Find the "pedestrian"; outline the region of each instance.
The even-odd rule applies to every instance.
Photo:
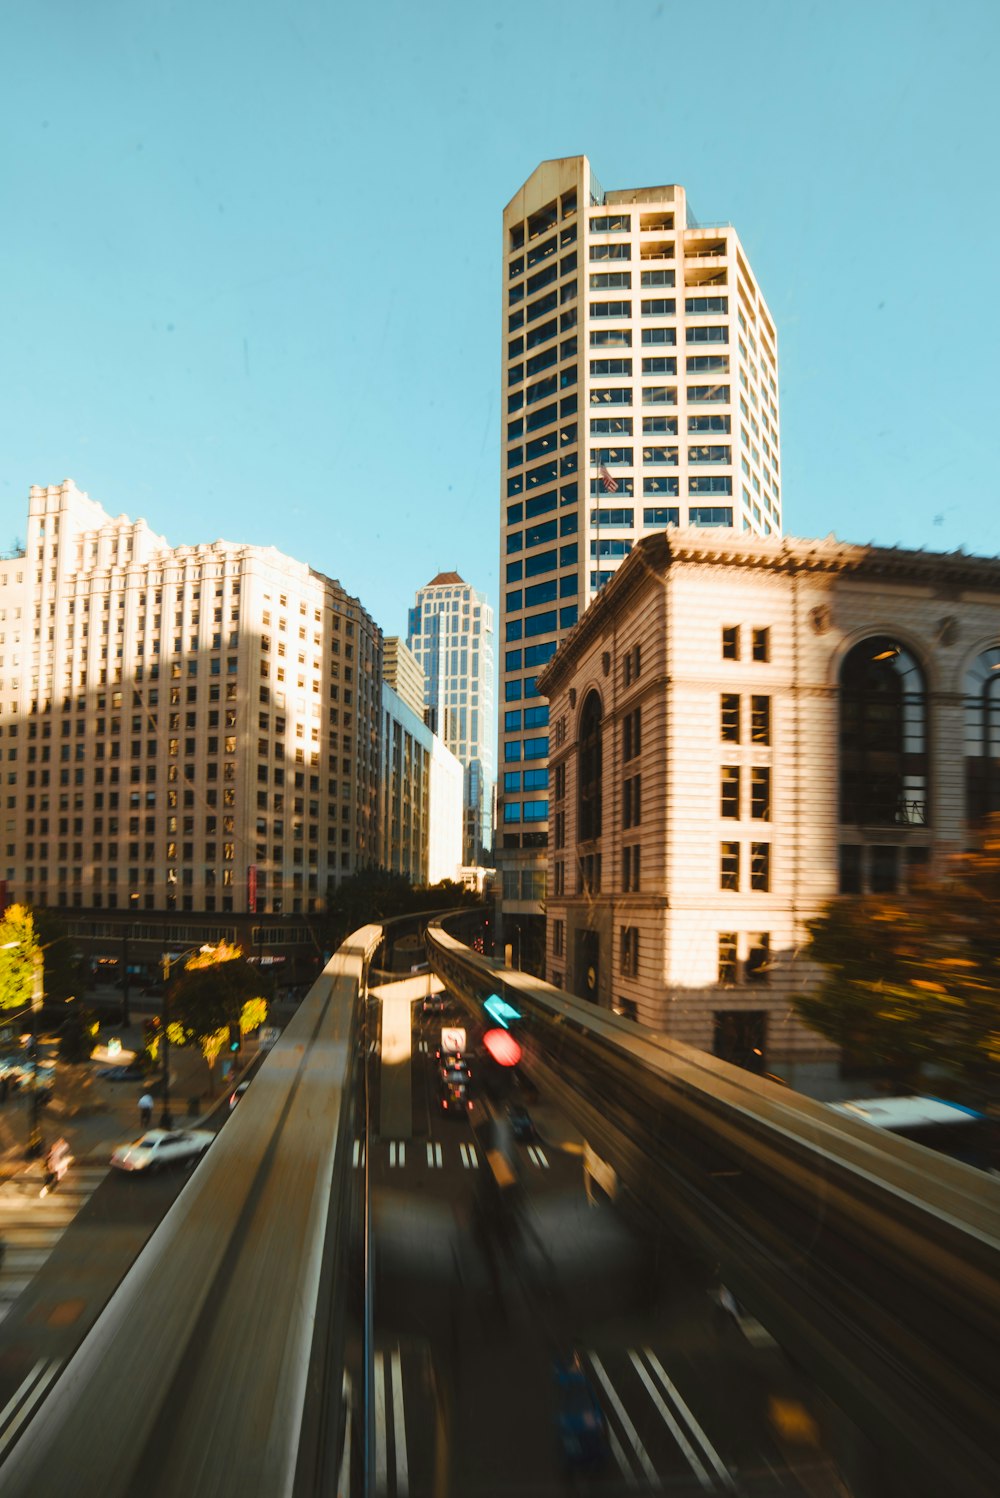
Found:
[[[144,1129],[148,1128],[151,1122],[154,1105],[154,1098],[147,1092],[140,1097],[139,1102],[140,1121],[141,1125]]]

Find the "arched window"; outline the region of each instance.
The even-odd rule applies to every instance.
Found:
[[[1000,812],[1000,646],[993,646],[980,654],[967,672],[965,680],[965,736],[966,814],[970,822],[977,823],[990,814]]]
[[[599,695],[596,690],[589,693],[584,703],[581,716],[579,758],[579,796],[577,836],[580,842],[595,841],[601,834],[602,762],[601,727],[602,721],[602,707]]]
[[[840,822],[871,826],[924,825],[929,822],[925,685],[922,670],[912,654],[896,640],[887,636],[873,636],[859,643],[846,656],[840,671]]]

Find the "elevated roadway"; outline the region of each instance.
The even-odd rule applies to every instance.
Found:
[[[992,1498],[1000,1491],[1000,1455],[996,1438],[1000,1357],[1000,1181],[878,1131],[523,974],[497,967],[449,933],[447,919],[428,926],[427,951],[433,969],[484,1028],[496,1022],[483,1006],[492,995],[510,1006],[505,1021],[523,1047],[525,1065],[635,1197],[719,1264],[722,1279],[867,1436],[880,1475],[873,1491]]]

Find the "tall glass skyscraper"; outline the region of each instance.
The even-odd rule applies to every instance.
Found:
[[[503,212],[503,361],[506,410],[501,479],[502,778],[498,787],[497,867],[501,870],[503,917],[522,931],[516,947],[540,960],[548,818],[548,707],[537,694],[536,677],[596,594],[644,534],[674,526],[780,534],[782,512],[776,331],[739,236],[730,224],[700,225],[689,210],[685,190],[677,185],[603,190],[584,155],[542,162],[513,197]]]
[[[409,610],[407,645],[422,666],[425,677],[425,721],[463,764],[465,775],[465,820],[462,861],[469,866],[492,863],[493,835],[493,805],[496,760],[494,674],[493,609],[484,596],[463,580],[457,572],[441,572],[416,593],[414,607]]]

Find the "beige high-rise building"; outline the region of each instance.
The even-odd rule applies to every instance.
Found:
[[[383,681],[423,722],[425,711],[425,674],[419,661],[399,636],[385,636],[383,644]]]
[[[603,190],[584,155],[542,162],[509,202],[503,213],[503,362],[506,408],[501,489],[501,739],[497,848],[505,920],[518,922],[537,966],[541,953],[541,905],[549,814],[547,707],[537,692],[537,676],[598,591],[644,535],[672,526],[730,527],[763,535],[780,534],[782,510],[776,329],[738,235],[729,224],[699,225],[680,185]]]
[[[0,561],[0,739],[3,752],[8,896],[41,905],[98,910],[306,913],[323,909],[328,889],[376,859],[381,633],[363,607],[334,580],[270,548],[222,542],[172,548],[143,521],[111,516],[70,482],[31,489],[25,552]]]

